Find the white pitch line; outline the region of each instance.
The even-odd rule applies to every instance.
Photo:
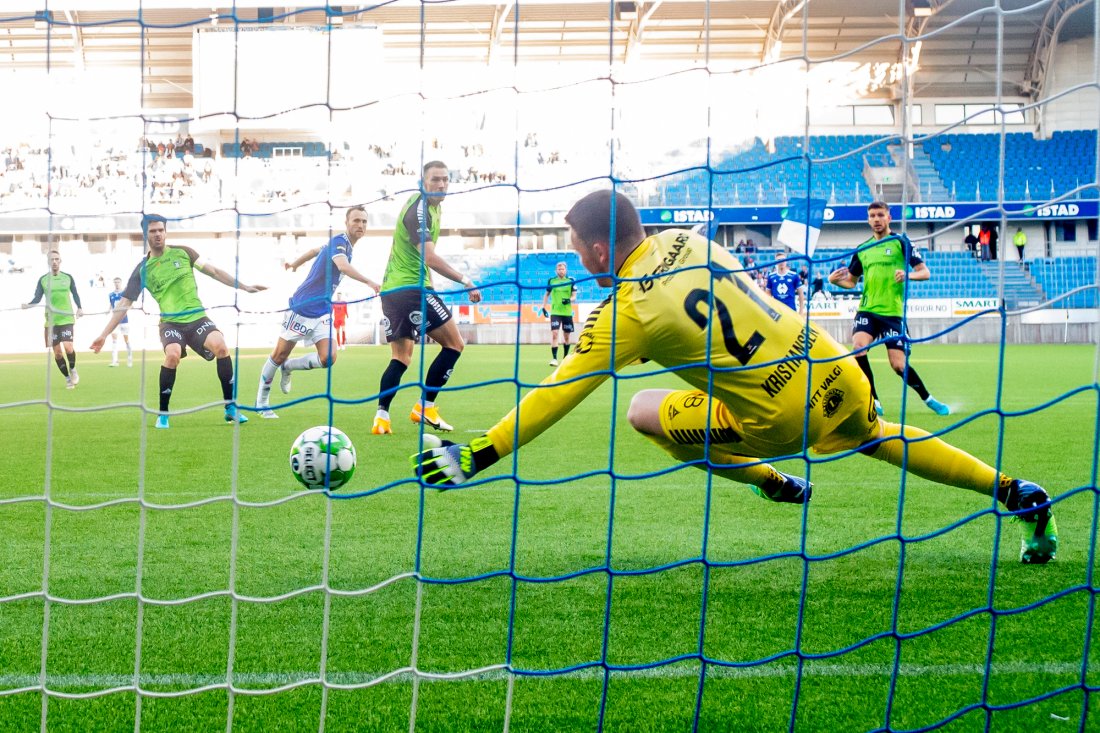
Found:
[[[80,688],[93,689],[133,688],[134,675],[98,674],[47,675],[46,686],[49,690]],[[890,664],[849,664],[807,661],[804,667],[804,676],[841,678],[872,677],[888,677],[894,669]],[[235,671],[233,675],[234,688],[275,687],[302,682],[319,683],[317,672],[281,672],[251,673]],[[198,688],[226,685],[226,676],[209,674],[146,674],[139,677],[142,688]],[[740,679],[789,677],[795,675],[795,666],[788,662],[746,667],[708,666],[707,677],[718,679]],[[1083,666],[1076,662],[1051,662],[1047,663],[1005,662],[990,665],[993,675],[1079,675]],[[929,677],[983,676],[986,666],[977,664],[902,664],[898,676],[914,678]],[[690,679],[699,677],[699,664],[695,659],[653,668],[611,672],[616,677],[660,679]],[[346,686],[367,685],[388,676],[386,683],[409,683],[414,674],[406,669],[396,674],[392,672],[335,672],[327,674],[326,683]],[[5,690],[37,688],[40,682],[38,674],[2,674],[0,678],[0,697]],[[600,666],[552,675],[514,675],[521,678],[586,680],[603,678],[604,671]],[[446,680],[504,680],[510,673],[501,669],[485,672],[447,673]],[[421,682],[435,681],[439,674],[421,670]]]

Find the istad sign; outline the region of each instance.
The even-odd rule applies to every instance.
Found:
[[[678,209],[676,210],[664,210],[661,215],[662,221],[668,223],[685,224],[709,223],[715,219],[715,214],[713,210],[707,209]]]
[[[956,211],[955,207],[950,205],[934,206],[920,206],[906,207],[906,218],[918,220],[950,220],[956,218]]]

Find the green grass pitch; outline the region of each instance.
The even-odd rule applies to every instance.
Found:
[[[918,728],[943,722],[948,731],[1094,728],[1092,645],[1098,399],[1093,346],[1041,345],[998,346],[915,346],[913,360],[931,390],[956,413],[938,418],[910,394],[907,419],[1015,475],[1031,478],[1055,493],[1062,548],[1051,566],[1020,566],[1018,528],[979,495],[930,483],[858,454],[808,466],[816,489],[809,509],[763,502],[746,488],[682,468],[630,429],[624,416],[631,396],[642,387],[681,384],[647,366],[626,371],[514,458],[500,462],[483,486],[442,493],[421,488],[410,478],[409,457],[417,448],[417,430],[406,418],[416,393],[408,387],[394,399],[395,436],[370,436],[372,402],[389,349],[357,346],[341,353],[331,374],[334,421],[358,446],[358,470],[347,490],[361,497],[332,499],[299,491],[286,463],[289,446],[299,431],[328,420],[326,371],[294,373],[294,405],[277,408],[282,419],[227,426],[215,401],[219,392],[213,365],[189,357],[180,368],[175,397],[171,430],[157,432],[135,403],[155,406],[160,354],[148,351],[144,367],[107,369],[108,355],[79,354],[80,387],[69,392],[46,354],[3,357],[0,384],[0,730],[38,730],[44,702],[36,687],[45,674],[49,730],[133,730],[136,716],[146,730],[242,730],[403,730],[434,731],[504,730],[519,731],[590,730],[788,730],[820,731]],[[474,438],[515,403],[517,352],[511,346],[468,346],[439,407],[460,440]],[[889,419],[898,420],[902,391],[880,348],[872,358]],[[548,347],[523,347],[518,351],[518,378],[532,384],[547,374]],[[251,401],[264,354],[249,350],[237,362],[242,403]],[[786,461],[781,468],[805,475],[804,461]],[[580,666],[566,675],[535,674]],[[413,681],[412,667],[432,676]]]

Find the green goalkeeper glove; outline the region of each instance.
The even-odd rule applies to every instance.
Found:
[[[470,445],[458,444],[427,433],[423,435],[424,450],[412,456],[411,460],[415,473],[424,483],[444,489],[463,484],[497,460],[496,452],[488,438],[482,436],[476,439]]]

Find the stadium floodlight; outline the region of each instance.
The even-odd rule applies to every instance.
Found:
[[[910,0],[911,10],[914,17],[929,17],[933,15],[933,10],[931,0]]]

